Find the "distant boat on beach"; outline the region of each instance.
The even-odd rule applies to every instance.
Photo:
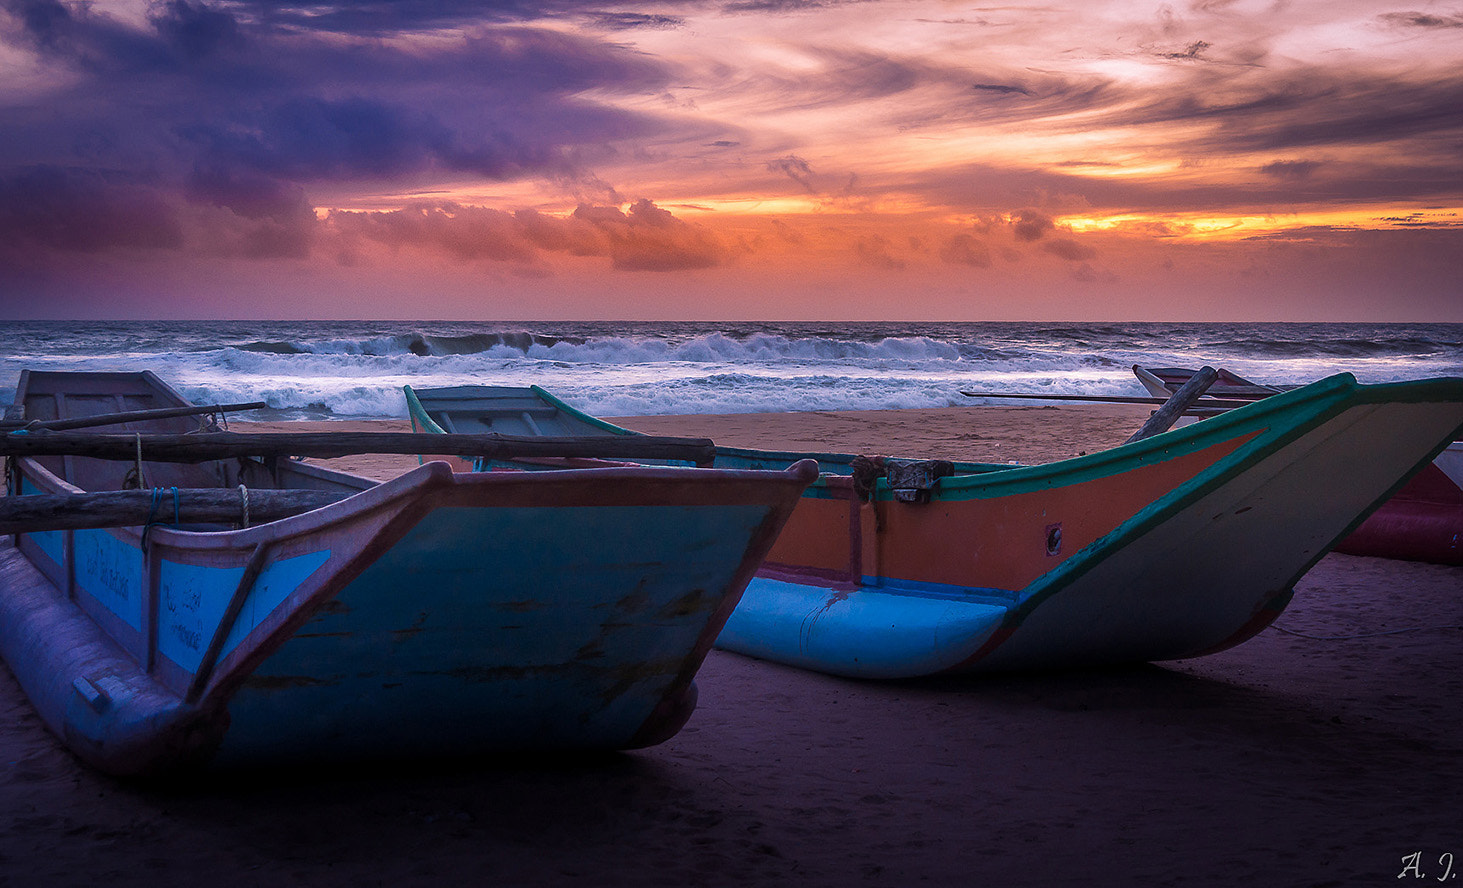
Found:
[[[1288,604],[1295,583],[1366,515],[1439,452],[1463,428],[1463,378],[1364,386],[1343,374],[1224,413],[1214,418],[1097,453],[1046,465],[1020,466],[863,458],[847,454],[770,452],[718,446],[715,466],[774,469],[804,458],[817,459],[823,474],[808,490],[717,641],[718,647],[843,676],[893,678],[990,670],[1047,669],[1191,657],[1237,645],[1270,624]],[[635,434],[571,408],[539,388],[459,387],[406,391],[413,424],[429,431],[523,431],[527,415],[577,434]],[[515,463],[520,468],[553,468],[555,462]]]
[[[1350,554],[1449,564],[1463,564],[1463,442],[1454,441],[1376,510],[1359,527],[1336,545],[1335,550]],[[1209,396],[1230,401],[1254,401],[1299,387],[1294,385],[1271,385],[1256,383],[1221,368],[1217,381],[1207,389]],[[1156,397],[1168,397],[1190,380],[1196,371],[1183,368],[1146,368],[1134,365],[1134,373],[1147,390]]]
[[[152,373],[25,372],[16,402],[33,426],[0,436],[11,458],[0,526],[15,539],[0,544],[0,651],[46,724],[82,759],[115,775],[149,775],[197,766],[482,754],[515,750],[632,748],[659,743],[679,731],[696,705],[695,675],[724,622],[816,469],[809,461],[774,472],[634,466],[585,472],[457,474],[435,461],[383,484],[289,459],[287,453],[321,436],[245,436],[202,429],[197,410]],[[124,434],[81,434],[43,429],[48,422],[80,417]],[[264,457],[220,456],[235,445],[262,448],[265,438],[282,442]],[[701,448],[668,440],[671,453]]]

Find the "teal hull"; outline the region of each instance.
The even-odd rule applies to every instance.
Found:
[[[455,473],[438,461],[382,484],[298,463],[183,466],[142,463],[151,483],[195,486],[217,471],[227,486],[344,487],[356,493],[328,507],[259,526],[83,530],[26,533],[0,547],[0,650],[48,726],[83,759],[113,774],[154,774],[196,767],[573,749],[626,749],[658,743],[674,735],[695,708],[695,672],[815,470],[811,463],[776,473],[633,467],[557,473]],[[76,491],[65,475],[114,489],[106,475],[129,467],[60,457],[19,460],[20,494]],[[136,390],[171,393],[137,374],[28,374],[21,382],[34,413],[45,411],[45,388],[122,388],[151,408]]]
[[[768,470],[813,457],[823,474],[810,488],[716,642],[727,650],[835,674],[879,679],[994,670],[1073,668],[1194,656],[1238,644],[1270,624],[1288,603],[1296,580],[1454,439],[1463,425],[1463,379],[1364,386],[1344,374],[1161,435],[1075,459],[1035,467],[957,463],[926,490],[895,490],[881,477],[863,502],[850,477],[861,460],[850,453],[790,453],[718,447],[717,467]],[[407,398],[422,425],[430,427],[430,391]],[[535,388],[533,392],[561,414],[606,427]]]

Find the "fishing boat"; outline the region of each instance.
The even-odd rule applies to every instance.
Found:
[[[1463,441],[1453,441],[1427,466],[1422,469],[1335,547],[1336,551],[1350,554],[1447,564],[1463,564]],[[1206,394],[1230,401],[1254,401],[1297,388],[1293,385],[1271,385],[1256,383],[1223,369]],[[1134,365],[1133,372],[1153,397],[1167,397],[1187,383],[1196,371],[1183,368],[1146,368]]]
[[[776,472],[634,466],[555,473],[456,473],[434,461],[382,483],[287,458],[164,459],[164,445],[205,452],[236,433],[203,431],[196,415],[131,421],[88,439],[91,447],[141,451],[126,461],[65,452],[69,439],[45,425],[77,417],[105,420],[188,410],[188,402],[152,373],[24,372],[15,399],[31,428],[0,436],[11,457],[5,509],[36,512],[60,504],[0,544],[0,651],[44,721],[80,758],[107,772],[127,776],[273,762],[479,755],[514,750],[635,748],[662,742],[680,730],[696,703],[695,675],[718,632],[817,468],[809,461]],[[88,527],[85,511],[130,496],[150,501],[145,514]],[[268,503],[288,498],[325,504],[266,523]],[[230,517],[190,518],[208,497],[235,502]]]
[[[1090,455],[1044,465],[1018,466],[868,458],[841,454],[793,454],[717,447],[715,465],[743,468],[784,466],[800,458],[817,458],[823,474],[811,485],[718,639],[719,648],[835,674],[871,678],[896,678],[990,670],[1047,669],[1192,657],[1236,645],[1262,630],[1288,605],[1296,581],[1340,539],[1456,436],[1463,423],[1463,378],[1368,386],[1345,374],[1258,401],[1208,420]],[[430,432],[451,401],[420,390],[407,393],[414,420]],[[526,390],[561,413],[578,413],[538,388]]]

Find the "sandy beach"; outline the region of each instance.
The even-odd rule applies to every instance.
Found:
[[[1293,604],[1276,625],[1239,647],[1204,658],[1099,671],[892,683],[851,682],[713,650],[699,676],[700,707],[679,736],[648,750],[572,759],[523,758],[415,763],[386,769],[208,775],[181,785],[141,786],[104,777],[79,764],[44,728],[6,669],[0,674],[0,886],[785,885],[1371,885],[1447,883],[1463,868],[1463,569],[1330,554],[1299,583]],[[1062,458],[1120,443],[1148,415],[1146,406],[1030,405],[920,410],[627,418],[616,422],[648,433],[711,437],[726,445],[1030,462]],[[388,477],[416,463],[399,457],[330,461],[375,477]],[[358,426],[406,429],[405,420]]]

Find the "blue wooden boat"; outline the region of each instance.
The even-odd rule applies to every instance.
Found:
[[[1191,657],[1237,645],[1267,626],[1288,604],[1295,584],[1317,560],[1452,441],[1463,426],[1463,378],[1365,386],[1342,374],[1185,427],[1082,457],[1044,465],[1020,466],[867,459],[845,454],[793,454],[718,447],[715,465],[742,468],[779,468],[801,458],[817,458],[823,475],[811,485],[717,641],[718,647],[849,677],[891,678],[988,670],[1046,669]],[[462,417],[469,393],[457,388],[444,399],[431,390],[407,393],[415,422],[431,431],[449,405]],[[572,409],[536,388],[530,391],[561,413]]]
[[[168,488],[316,489],[350,494],[332,505],[258,526],[149,526],[22,533],[0,545],[0,651],[50,729],[84,760],[112,774],[153,774],[187,767],[296,760],[480,754],[500,750],[635,748],[661,742],[677,732],[695,707],[693,675],[816,468],[810,462],[777,472],[627,466],[557,473],[460,473],[435,461],[383,484],[295,461],[228,460],[189,464],[150,462],[142,455],[144,486],[160,491],[159,521],[169,520]],[[187,405],[152,373],[25,372],[16,397],[28,420]],[[117,490],[136,465],[75,456],[17,458],[10,478],[18,495]],[[125,425],[124,431],[196,431],[197,419],[180,418]]]

